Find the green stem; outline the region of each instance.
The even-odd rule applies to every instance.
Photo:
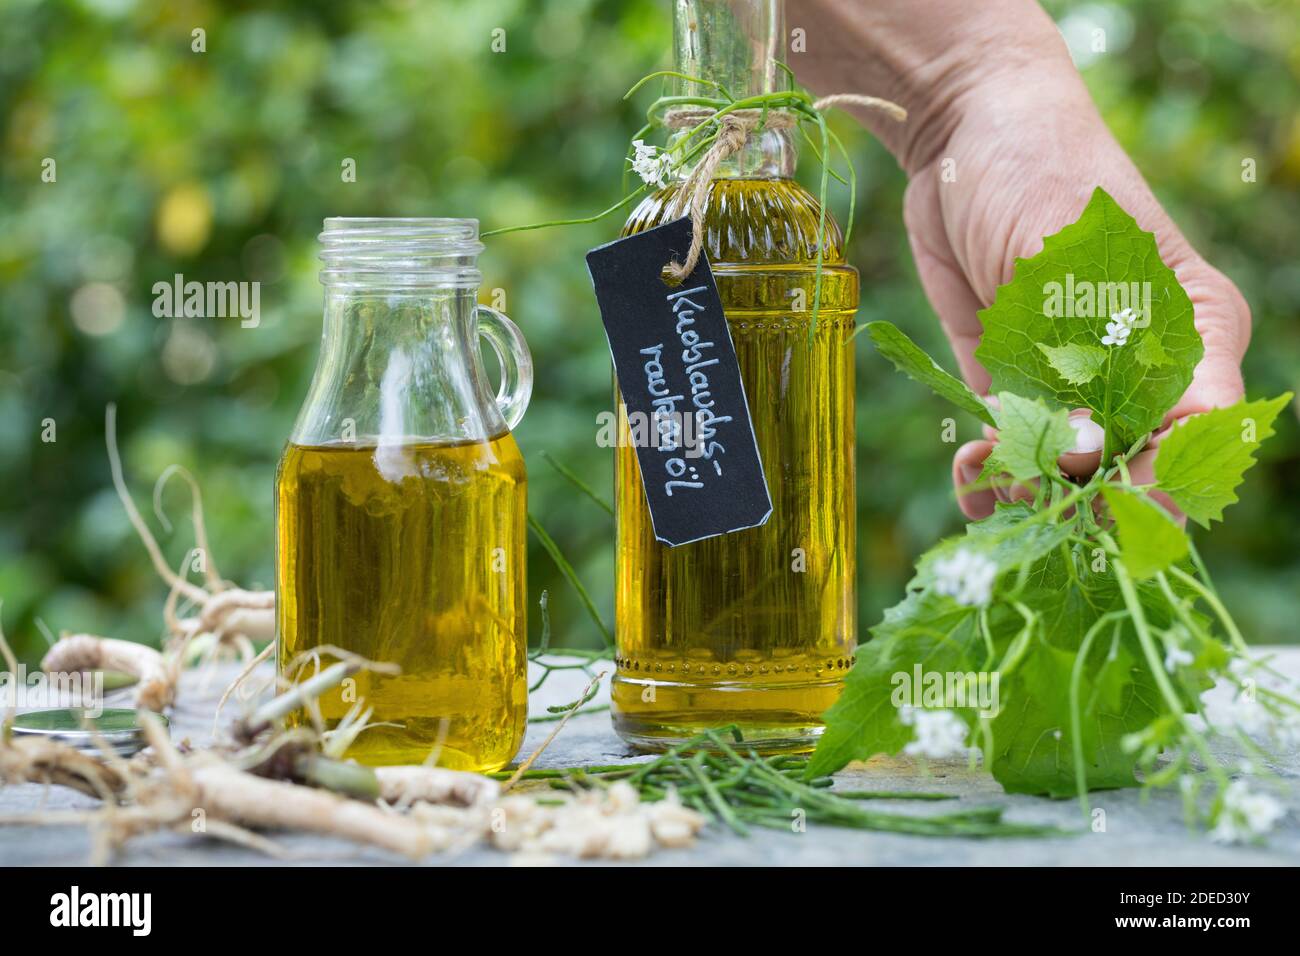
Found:
[[[1149,629],[1143,608],[1133,581],[1120,559],[1114,558],[1111,563],[1138,637],[1139,642],[1151,673],[1173,717],[1201,755],[1207,769],[1222,786],[1226,787],[1229,779],[1214,757],[1203,737],[1187,723],[1183,704],[1169,680]],[[1114,544],[1107,535],[1103,535],[1110,547]]]
[[[957,795],[934,792],[917,791],[843,791],[836,790],[832,792],[834,796],[848,800],[865,800],[888,799],[931,801],[941,801],[958,799]]]
[[[1198,592],[1215,613],[1229,635],[1235,649],[1244,655],[1249,656],[1249,648],[1233,619],[1223,604],[1211,588],[1207,587],[1191,575],[1176,567],[1171,567],[1168,572]]]
[[[1114,611],[1100,617],[1089,629],[1082,640],[1072,669],[1069,696],[1071,723],[1072,747],[1078,797],[1085,817],[1089,814],[1087,778],[1083,747],[1082,724],[1082,714],[1079,697],[1082,672],[1092,641],[1101,628],[1112,621],[1120,620],[1125,616],[1124,612]]]
[[[612,635],[601,617],[584,585],[553,539],[541,524],[530,513],[527,517],[528,526],[532,529],[547,552],[560,570],[577,592],[589,615],[595,623],[604,639],[606,649],[612,651],[614,646]]]
[[[847,184],[849,196],[849,205],[843,243],[847,251],[852,234],[856,212],[856,204],[857,182],[856,171],[848,152],[843,143],[833,129],[828,125],[827,129],[833,141],[845,162],[849,180]],[[823,164],[829,169],[829,162]],[[837,176],[838,180],[843,183],[843,179]],[[836,175],[832,169],[832,175]]]
[[[643,77],[627,91],[623,97],[624,100],[628,100],[648,82],[659,77],[673,77],[701,85],[710,86],[719,91],[727,101],[733,101],[734,97],[730,93],[727,88],[717,81],[701,78],[692,77],[678,71],[665,69],[653,72]]]
[[[701,753],[696,754],[689,765],[704,791],[709,801],[714,807],[718,814],[734,832],[743,837],[749,835],[749,830],[740,821],[721,793],[711,780],[702,765],[705,754]]]
[[[528,723],[538,724],[558,721],[563,719],[569,714],[565,713],[554,713],[528,718]],[[606,704],[602,704],[589,707],[580,708],[572,712],[576,715],[583,715],[610,711],[610,705]]]
[[[1103,432],[1103,448],[1098,471],[1104,471],[1109,465],[1112,443],[1111,400],[1112,379],[1111,372],[1113,363],[1114,351],[1113,346],[1107,353],[1105,377],[1106,383],[1103,404],[1102,420]]]
[[[517,232],[528,231],[555,226],[586,224],[596,222],[627,206],[636,198],[646,191],[647,185],[643,184],[612,206],[592,216],[569,219],[554,220],[518,226],[502,227],[480,233],[480,239]]]
[[[379,798],[380,786],[374,770],[351,761],[334,760],[314,753],[307,753],[296,759],[294,765],[294,773],[297,778],[317,787],[358,799],[373,802]]]
[[[818,324],[823,278],[823,267],[825,254],[828,178],[827,174],[828,164],[823,162],[819,188],[819,212],[813,307],[809,328],[808,339],[809,348],[814,344],[816,329]],[[827,123],[824,116],[818,113],[816,118],[821,135],[823,155],[829,155],[830,145]]]
[[[605,511],[612,516],[614,512],[613,506],[599,495],[574,472],[565,465],[557,460],[546,450],[540,452],[542,458],[563,477]]]
[[[642,764],[617,764],[615,765],[596,765],[561,768],[543,768],[529,769],[519,777],[523,780],[559,779],[578,773],[607,776],[622,775],[632,775]],[[484,774],[493,779],[509,779],[515,771],[508,769]]]

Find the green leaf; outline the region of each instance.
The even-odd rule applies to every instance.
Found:
[[[992,746],[977,728],[973,740],[985,748],[985,765],[1008,792],[1067,796],[1076,793],[1075,735],[1070,691],[1078,662],[1079,749],[1087,788],[1094,789],[1134,785],[1137,755],[1123,750],[1122,738],[1147,726],[1167,710],[1140,649],[1131,619],[1122,614],[1112,623],[1102,619],[1126,607],[1111,570],[1089,572],[1093,554],[1085,548],[1064,549],[1060,525],[1031,521],[1034,512],[1025,504],[1002,506],[993,516],[970,526],[966,537],[946,540],[923,558],[906,600],[889,610],[863,649],[838,702],[826,713],[826,729],[807,771],[812,775],[831,773],[852,760],[899,752],[912,737],[912,730],[899,720],[895,697],[897,674],[926,673],[977,672],[996,667],[1031,619],[1025,651],[998,673],[998,710],[988,723]],[[1033,547],[1033,553],[1021,553],[1022,574],[1015,607],[997,598],[984,612],[960,605],[927,589],[926,569],[934,555],[961,543],[1004,558],[1003,571],[1014,569],[1016,545]],[[1174,625],[1173,613],[1158,585],[1147,581],[1136,586],[1149,625],[1157,631]],[[979,630],[981,613],[989,620],[988,644]],[[1081,662],[1086,635],[1100,622]]]
[[[1066,797],[1078,791],[1073,756],[1073,726],[1069,690],[1078,653],[1039,643],[1000,686],[1001,711],[991,723],[995,746],[990,763],[992,774],[1007,792]],[[1129,641],[1097,641],[1084,663],[1079,693],[1084,766],[1088,790],[1136,785],[1135,758],[1122,750],[1122,737],[1147,725],[1156,715],[1156,690]]]
[[[1068,539],[1069,528],[1063,524],[1027,520],[1035,513],[1025,502],[1012,504],[999,504],[991,516],[968,525],[966,535],[949,538],[937,544],[921,558],[906,599],[885,612],[884,619],[871,630],[872,639],[859,649],[857,662],[846,678],[844,690],[835,705],[825,715],[826,729],[819,742],[808,771],[813,777],[836,771],[853,759],[866,759],[877,753],[896,754],[913,737],[913,730],[901,722],[893,699],[896,673],[912,674],[918,664],[926,672],[968,672],[984,665],[987,652],[978,628],[979,611],[930,590],[934,561],[961,546],[976,549],[1006,569],[1037,560]],[[990,617],[997,644],[1005,645],[1023,622],[1017,613],[1001,609]]]
[[[1235,405],[1192,416],[1172,429],[1161,441],[1155,462],[1155,475],[1158,486],[1191,518],[1207,528],[1211,520],[1222,520],[1223,509],[1238,500],[1236,492],[1246,472],[1255,462],[1254,453],[1262,442],[1273,434],[1273,422],[1292,397],[1290,392],[1272,399],[1250,402],[1243,400]]]
[[[1141,496],[1116,486],[1107,485],[1101,489],[1115,522],[1124,564],[1135,579],[1143,580],[1169,568],[1188,554],[1189,546],[1186,533],[1165,510]]]
[[[1092,408],[1094,420],[1104,427],[1111,453],[1157,429],[1168,411],[1186,390],[1204,349],[1193,323],[1192,303],[1172,272],[1160,259],[1153,234],[1146,232],[1105,192],[1097,188],[1079,220],[1045,239],[1042,252],[1032,258],[1016,260],[1014,280],[998,289],[993,305],[979,313],[985,330],[975,356],[992,376],[993,391],[1043,398],[1061,406]],[[1082,382],[1086,350],[1052,361],[1062,347],[1075,345],[1102,349],[1108,321],[1134,299],[1140,320],[1125,344],[1105,347],[1106,361],[1100,373]]]
[[[1057,459],[1076,445],[1077,437],[1065,409],[1050,410],[1041,400],[1030,400],[1005,392],[998,395],[1000,410],[997,415],[998,427],[998,442],[994,449],[997,467],[1022,481],[1057,472]]]
[[[1055,549],[1033,565],[1022,600],[1036,616],[1035,636],[1017,667],[1002,676],[998,693],[1002,709],[991,723],[994,744],[992,754],[985,753],[985,763],[1006,791],[1063,797],[1077,793],[1073,728],[1069,692],[1074,668],[1088,631],[1107,613],[1124,609],[1123,597],[1111,572],[1090,573],[1091,553],[1080,549],[1065,554]],[[1136,756],[1124,752],[1121,742],[1124,735],[1144,728],[1163,710],[1157,687],[1146,666],[1130,619],[1124,618],[1117,628],[1103,624],[1080,666],[1080,742],[1087,788],[1094,789],[1133,785]],[[1160,590],[1149,583],[1138,587],[1151,626],[1166,627],[1171,617]]]
[[[1052,346],[1039,342],[1038,347],[1048,358],[1049,363],[1070,385],[1084,385],[1101,374],[1108,355],[1107,351],[1100,346],[1084,344],[1078,342],[1060,346]],[[1143,342],[1156,342],[1155,337],[1143,337]]]
[[[978,609],[959,605],[950,599],[928,591],[911,593],[904,601],[886,611],[884,620],[872,630],[872,639],[859,649],[857,662],[846,678],[844,689],[836,703],[825,714],[826,727],[806,771],[809,777],[828,775],[855,759],[866,759],[878,753],[895,754],[914,737],[913,730],[901,722],[894,698],[896,674],[912,675],[918,665],[926,672],[973,671],[972,657],[982,646],[977,624]]]
[[[986,403],[963,382],[940,367],[931,357],[896,326],[886,321],[875,321],[866,325],[865,329],[879,351],[901,371],[916,381],[927,386],[938,395],[977,417],[990,426],[995,425],[994,419]]]
[[[1003,571],[1034,561],[1058,547],[1069,538],[1072,529],[1066,524],[1057,522],[1027,521],[1035,512],[1027,502],[997,503],[993,514],[968,525],[965,534],[945,539],[934,546],[918,560],[916,574],[907,587],[912,590],[919,590],[930,585],[934,578],[933,568],[936,561],[963,547],[974,550],[988,557]]]
[[[1138,338],[1134,348],[1134,357],[1145,369],[1166,364],[1169,358],[1158,338],[1154,336],[1147,335]]]

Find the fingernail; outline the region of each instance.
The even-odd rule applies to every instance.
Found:
[[[969,486],[975,483],[979,477],[981,469],[965,464],[960,464],[959,469],[963,486]]]
[[[1092,453],[1101,451],[1104,443],[1104,430],[1089,418],[1085,417],[1072,417],[1069,422],[1075,430],[1076,436],[1075,445],[1070,452],[1075,454],[1086,453]]]

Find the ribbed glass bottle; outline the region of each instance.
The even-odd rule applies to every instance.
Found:
[[[856,646],[854,353],[850,342],[859,295],[857,272],[844,261],[841,229],[827,216],[818,324],[810,345],[820,206],[795,180],[794,129],[756,131],[743,150],[721,165],[711,185],[705,216],[705,246],[734,341],[773,506],[771,518],[760,527],[670,548],[655,541],[634,450],[625,439],[616,452],[617,595],[617,670],[613,687],[614,724],[621,736],[644,749],[662,749],[706,729],[735,724],[762,750],[810,749],[822,728],[820,716],[836,699]],[[774,63],[784,32],[780,0],[677,0],[675,22],[677,70],[723,83],[736,98],[785,88],[785,75]],[[626,236],[680,217],[681,179],[642,201],[624,226]],[[682,83],[683,95],[712,94],[697,84]]]

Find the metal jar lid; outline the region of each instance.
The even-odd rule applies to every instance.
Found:
[[[61,708],[34,711],[15,715],[12,725],[14,735],[41,737],[68,745],[88,754],[99,754],[101,744],[122,757],[130,757],[146,747],[147,743],[137,710],[124,708],[105,709],[97,716],[89,716],[86,711],[76,708]],[[161,715],[155,715],[166,727],[169,721]]]

